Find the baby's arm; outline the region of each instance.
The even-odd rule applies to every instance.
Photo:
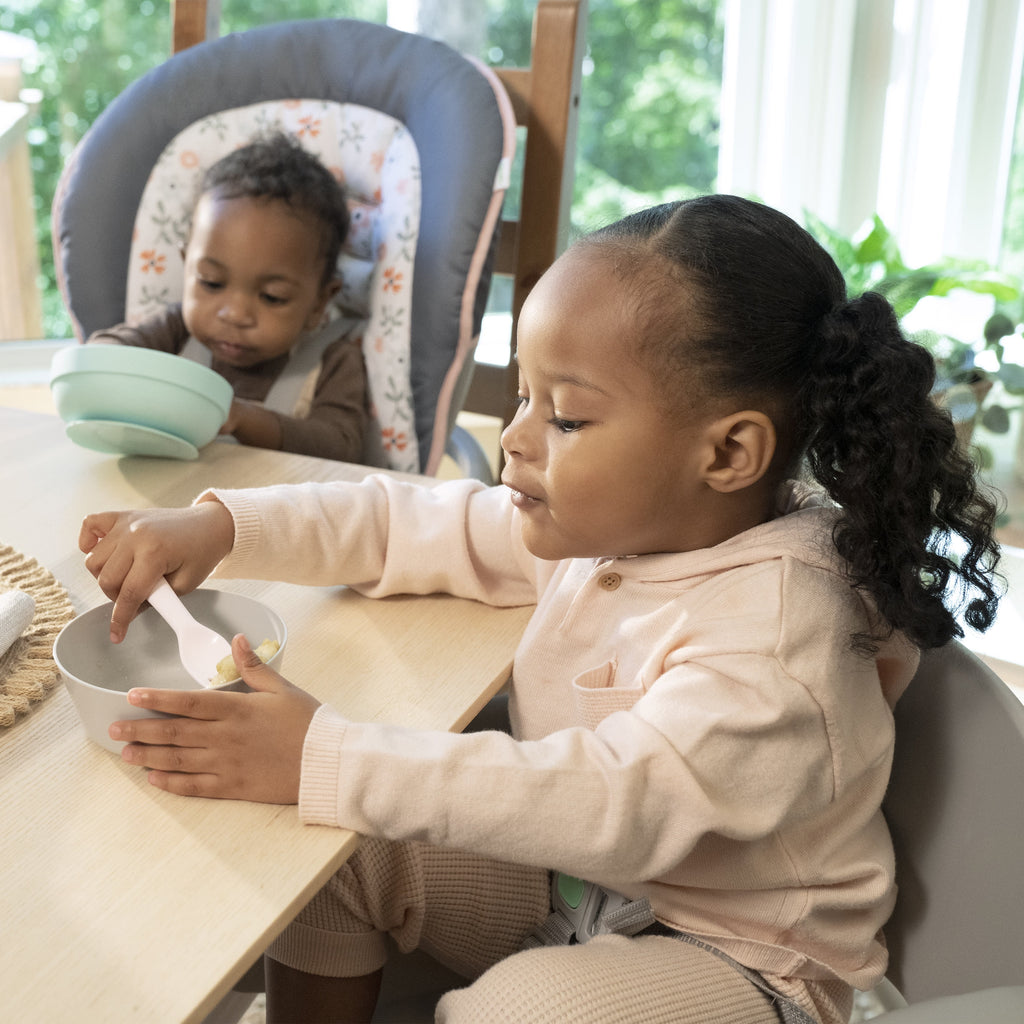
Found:
[[[179,354],[189,336],[181,316],[180,304],[176,304],[151,314],[138,323],[124,323],[94,332],[87,340],[87,344],[108,344],[147,348],[174,354]]]
[[[346,337],[329,346],[324,353],[318,378],[308,413],[304,416],[278,415],[281,440],[279,447],[285,451],[350,462],[362,462],[367,424],[367,389],[366,374],[361,349],[354,339]]]
[[[247,445],[349,462],[362,462],[367,417],[366,380],[361,351],[354,341],[346,338],[331,345],[325,352],[311,405],[307,415],[289,415],[269,408],[262,403],[235,398],[221,433],[234,436],[239,442]]]
[[[161,577],[166,577],[178,593],[188,592],[199,585],[231,550],[234,539],[234,524],[231,514],[217,500],[209,499],[188,508],[109,512],[88,515],[82,522],[78,547],[86,554],[85,563],[107,597],[115,602],[111,622],[111,640],[116,643],[123,639],[130,623]]]

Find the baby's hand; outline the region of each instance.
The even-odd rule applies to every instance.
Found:
[[[261,402],[249,401],[235,398],[232,402],[228,417],[220,430],[221,435],[231,435],[242,444],[274,450],[280,450],[282,442],[281,419],[277,413],[267,408]]]
[[[228,415],[225,421],[219,431],[219,435],[234,435],[238,427],[239,421],[244,412],[244,403],[240,400],[236,398],[232,400]]]
[[[233,638],[233,657],[252,693],[206,690],[175,691],[133,688],[127,696],[132,704],[182,717],[144,719],[112,723],[109,731],[111,738],[128,742],[121,755],[125,761],[150,769],[149,780],[155,786],[180,795],[240,799],[270,803],[293,804],[298,802],[303,744],[308,727],[320,703],[261,662],[243,635]]]
[[[205,501],[189,508],[97,513],[83,519],[78,547],[86,554],[85,563],[107,597],[115,602],[111,622],[111,640],[116,643],[123,639],[130,623],[161,577],[166,577],[177,593],[186,593],[199,585],[230,550],[233,543],[234,527],[230,513],[218,501]]]

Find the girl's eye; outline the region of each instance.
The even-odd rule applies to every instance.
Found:
[[[216,291],[222,288],[223,286],[222,282],[199,278],[198,281],[199,285],[205,290],[210,291]]]
[[[262,300],[269,305],[285,305],[289,300],[287,297],[276,295],[269,293],[262,293],[261,296]]]
[[[585,425],[585,421],[566,420],[561,418],[556,417],[549,421],[559,432],[567,434],[579,431]]]

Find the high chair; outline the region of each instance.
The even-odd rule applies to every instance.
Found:
[[[61,288],[80,341],[98,329],[141,317],[182,297],[182,248],[198,183],[204,168],[262,131],[273,128],[294,135],[344,181],[353,221],[339,266],[343,283],[335,312],[364,321],[363,344],[374,420],[365,462],[397,470],[436,473],[469,382],[494,259],[501,208],[515,145],[512,104],[493,71],[438,42],[376,24],[340,19],[277,23],[203,43],[179,52],[132,84],[98,117],[68,161],[54,200],[54,246]]]
[[[896,707],[896,747],[891,779],[884,807],[896,849],[898,896],[895,911],[885,930],[890,952],[889,982],[910,1005],[874,1018],[892,1024],[1020,1024],[1024,1019],[1024,749],[1024,705],[987,665],[957,642],[924,654],[917,674]]]
[[[524,130],[520,208],[517,219],[505,212],[493,272],[512,277],[511,344],[508,360],[504,365],[477,364],[463,405],[466,410],[496,417],[508,424],[514,410],[518,381],[513,363],[519,314],[530,289],[566,246],[574,176],[575,147],[588,0],[538,0],[533,20],[530,63],[528,67],[494,69],[511,99],[516,126]],[[177,53],[203,40],[207,34],[208,0],[175,0],[173,7],[173,47]],[[474,460],[478,458],[464,432],[455,429],[450,440],[451,454]]]

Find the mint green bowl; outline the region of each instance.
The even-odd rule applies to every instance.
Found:
[[[50,388],[58,414],[64,420],[67,436],[83,447],[107,453],[195,459],[199,449],[214,439],[228,416],[233,394],[230,383],[211,369],[179,356],[142,348],[99,344],[69,346],[57,352],[51,365]]]

